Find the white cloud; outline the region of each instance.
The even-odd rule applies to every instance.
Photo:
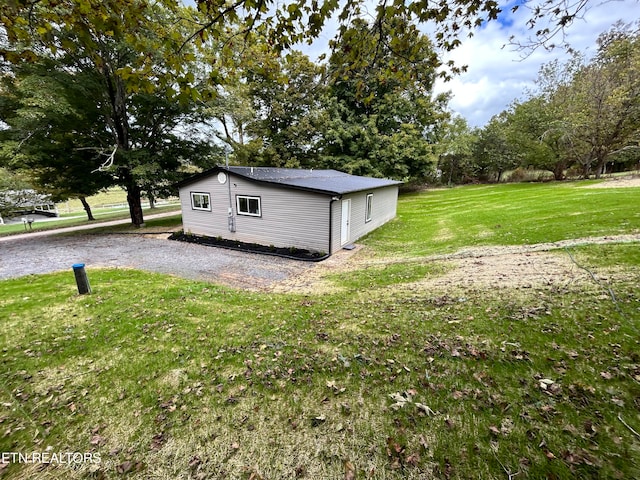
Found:
[[[532,89],[540,67],[556,58],[567,59],[568,55],[563,49],[558,48],[550,52],[540,48],[523,60],[521,53],[507,45],[511,34],[522,41],[532,34],[525,25],[530,13],[526,8],[522,7],[509,16],[510,26],[494,21],[489,23],[470,38],[462,38],[462,45],[451,53],[445,60],[453,59],[457,65],[468,65],[467,72],[446,83],[438,80],[436,87],[438,92],[451,91],[453,96],[449,107],[466,118],[471,126],[482,126],[494,115],[499,113],[515,100],[523,97],[527,89]],[[589,0],[589,9],[583,19],[578,19],[567,30],[565,39],[574,49],[592,55],[596,49],[596,38],[620,19],[628,23],[636,21],[640,18],[640,0]],[[316,60],[321,53],[329,53],[328,44],[335,34],[338,23],[336,17],[328,20],[320,36],[310,45],[303,44],[294,46]],[[505,5],[515,5],[515,0],[498,0]],[[424,32],[433,32],[434,25],[424,25]],[[510,7],[504,7],[504,12],[510,12]],[[190,3],[194,0],[181,0]],[[376,0],[370,0],[372,6]]]
[[[519,9],[512,18],[513,22],[510,26],[491,21],[484,29],[475,32],[474,37],[463,39],[462,46],[447,56],[446,60],[452,59],[459,65],[468,65],[467,72],[446,83],[439,81],[436,87],[437,91],[451,91],[453,96],[450,105],[451,109],[467,119],[471,126],[483,126],[492,116],[501,112],[513,101],[521,97],[528,88],[533,88],[540,66],[557,58],[564,59],[568,58],[566,52],[560,48],[549,52],[540,48],[523,60],[521,53],[509,46],[504,46],[513,34],[519,39],[526,39],[530,33],[526,27],[527,10]],[[596,40],[599,35],[611,28],[614,23],[621,19],[628,23],[638,20],[640,10],[638,0],[616,0],[605,2],[594,0],[589,11],[585,14],[584,19],[577,20],[567,31],[566,40],[574,49],[592,55],[596,49]]]

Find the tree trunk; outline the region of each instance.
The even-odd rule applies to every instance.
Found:
[[[606,161],[606,157],[602,157],[604,158],[598,159],[595,169],[595,177],[596,179],[600,179],[602,174],[605,173]]]
[[[144,221],[141,198],[141,187],[138,185],[130,171],[125,170],[121,172],[121,184],[125,189],[127,193],[127,201],[129,208],[130,216],[132,223],[135,227],[144,227]]]
[[[132,223],[135,227],[144,227],[144,220],[141,199],[141,190],[139,186],[132,181],[126,188],[127,194],[127,200],[129,208],[130,215]]]
[[[151,209],[155,209],[156,208],[155,201],[155,196],[152,194],[154,193],[148,193],[149,208]]]
[[[79,198],[88,217],[88,221],[94,221],[95,219],[92,213],[91,208],[88,202],[87,201],[85,196],[80,196]]]
[[[564,171],[565,169],[565,162],[563,161],[558,161],[554,166],[553,172],[554,178],[556,181],[560,181],[565,179]]]

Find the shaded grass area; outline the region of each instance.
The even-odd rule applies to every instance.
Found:
[[[34,222],[30,231],[43,231],[76,226],[96,224],[106,221],[125,219],[129,218],[129,211],[118,211],[116,212],[109,212],[102,214],[96,214],[96,221],[90,222],[85,217],[77,218],[66,218],[62,217],[58,220]],[[27,233],[23,224],[11,224],[7,225],[0,225],[0,236],[4,236]],[[165,206],[152,209],[143,209],[144,215],[151,215],[165,212],[176,211],[176,215],[181,215],[179,205],[173,205],[171,206]],[[119,229],[124,229],[131,228],[131,225],[124,225]],[[119,227],[108,227],[112,230]],[[148,224],[151,222],[144,221]]]
[[[608,267],[631,266],[640,267],[640,249],[638,243],[632,243],[628,244],[594,245],[576,247],[570,250],[575,252],[580,260],[582,259],[589,264],[598,267]]]
[[[368,288],[389,286],[417,281],[428,277],[442,275],[447,271],[447,266],[443,263],[432,262],[426,263],[407,261],[400,263],[394,263],[379,265],[373,265],[365,268],[327,276],[331,281],[341,287],[355,290]]]
[[[97,193],[91,196],[86,199],[92,209],[99,209],[106,206],[122,205],[126,206],[127,202],[126,195],[126,191],[120,187],[112,187],[108,189]],[[67,201],[58,203],[58,207],[60,211],[81,212],[85,211],[80,199],[70,199]]]
[[[591,181],[561,183],[488,185],[436,190],[402,196],[398,206],[398,215],[395,221],[369,235],[366,242],[382,254],[417,256],[453,252],[464,247],[482,245],[513,245],[543,243],[575,238],[640,232],[640,188],[583,189]]]
[[[175,215],[171,215],[166,217],[156,218],[145,220],[145,226],[140,228],[136,227],[129,223],[125,224],[110,226],[97,226],[93,229],[88,229],[78,232],[83,235],[90,234],[98,235],[103,234],[125,234],[166,233],[182,225],[182,214],[178,211]],[[76,232],[69,232],[61,235],[76,235]]]
[[[576,249],[577,257],[591,269],[624,257],[628,276],[614,284],[617,305],[596,284],[570,285],[557,292],[546,289],[429,292],[410,288],[393,290],[388,286],[438,272],[411,268],[402,280],[394,269],[372,275],[358,273],[341,282],[351,288],[349,295],[279,295],[245,292],[159,275],[119,269],[89,271],[94,295],[78,296],[68,272],[1,282],[0,316],[3,369],[0,378],[1,452],[26,452],[46,450],[99,453],[100,464],[62,465],[11,465],[5,469],[10,478],[168,478],[492,478],[501,479],[520,471],[519,478],[639,478],[640,442],[626,425],[640,430],[640,375],[638,259],[617,246]]]

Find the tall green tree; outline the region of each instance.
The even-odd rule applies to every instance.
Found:
[[[460,116],[456,115],[444,124],[441,137],[438,143],[438,165],[440,181],[449,185],[456,184],[465,183],[477,178],[479,172],[479,168],[473,155],[474,151],[474,146],[477,141],[477,132],[469,127],[465,119]]]
[[[247,92],[256,116],[247,126],[247,131],[260,146],[257,157],[251,162],[260,165],[283,167],[313,167],[317,160],[316,146],[319,134],[319,124],[321,105],[321,97],[324,87],[322,74],[324,69],[313,63],[305,54],[295,51],[276,59],[271,69],[249,67],[246,71]]]
[[[567,169],[575,162],[575,158],[571,154],[572,126],[568,125],[565,119],[558,115],[557,105],[541,96],[536,96],[524,101],[514,103],[507,113],[508,131],[509,140],[518,150],[522,154],[521,166],[544,170],[552,172],[555,180],[564,180]]]
[[[485,127],[480,130],[478,138],[474,146],[474,156],[481,172],[479,177],[483,180],[493,180],[499,182],[502,180],[502,176],[506,171],[514,168],[520,165],[522,160],[522,154],[509,137],[509,129],[507,116],[504,111],[502,114],[494,116]]]
[[[150,178],[150,170],[157,174],[159,170],[150,168],[149,160],[157,161],[158,156],[138,151],[143,148],[132,129],[153,130],[152,121],[158,117],[146,117],[136,112],[142,102],[140,96],[145,94],[184,106],[191,101],[190,87],[196,78],[189,67],[193,58],[193,49],[189,47],[179,50],[185,39],[184,30],[180,30],[180,9],[176,6],[169,10],[159,2],[148,2],[141,0],[72,1],[68,0],[51,1],[45,0],[37,2],[11,2],[0,16],[0,20],[7,34],[6,43],[0,51],[4,60],[16,66],[28,63],[48,63],[52,72],[63,73],[72,76],[92,76],[96,78],[98,87],[90,98],[102,116],[101,121],[110,137],[108,146],[100,140],[90,147],[106,155],[105,161],[97,163],[95,169],[107,172],[126,190],[131,218],[134,225],[143,225],[141,201],[145,178]],[[161,136],[167,132],[162,130],[156,133]],[[151,118],[149,125],[141,125]]]
[[[327,166],[343,168],[353,173],[417,180],[433,174],[436,158],[434,150],[441,124],[448,116],[445,107],[448,99],[446,95],[433,96],[433,85],[436,75],[434,67],[437,57],[429,40],[408,19],[394,18],[381,25],[358,20],[334,44],[327,68],[331,82],[327,90],[326,119],[321,146],[323,161]],[[348,63],[345,54],[353,44],[358,44],[362,57],[355,63]]]
[[[110,173],[97,171],[100,150],[110,142],[102,116],[93,98],[98,88],[95,76],[82,73],[72,74],[54,70],[49,62],[17,67],[13,76],[5,76],[0,87],[0,113],[8,127],[0,133],[0,141],[3,147],[0,152],[0,161],[9,168],[23,172],[30,177],[32,185],[39,190],[51,194],[54,201],[79,198],[83,204],[89,220],[93,220],[92,212],[85,198],[113,184],[114,180]]]
[[[107,172],[126,190],[132,224],[143,225],[141,197],[144,190],[153,195],[154,189],[149,179],[162,180],[162,174],[178,168],[177,156],[168,154],[178,141],[171,129],[176,127],[176,119],[184,119],[184,112],[192,105],[194,74],[190,69],[194,56],[192,46],[179,50],[186,36],[180,14],[190,12],[175,6],[170,10],[160,2],[148,2],[140,0],[74,1],[69,0],[53,1],[44,0],[40,2],[12,2],[0,17],[7,34],[7,42],[0,52],[4,59],[16,68],[28,63],[48,64],[52,75],[65,74],[71,82],[81,83],[85,77],[95,78],[94,87],[89,98],[101,117],[94,127],[96,132],[102,125],[110,140],[105,142],[105,135],[94,135],[95,144],[82,146],[105,155],[91,170]]]
[[[577,127],[576,136],[583,150],[579,160],[583,168],[583,175],[587,178],[592,171],[598,177],[603,173],[607,162],[615,162],[615,155],[627,149],[637,148],[640,137],[640,24],[632,27],[619,23],[610,31],[600,36],[598,41],[599,47],[596,57],[575,75],[572,85],[574,102],[571,114]]]

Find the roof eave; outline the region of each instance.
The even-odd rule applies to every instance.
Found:
[[[224,166],[218,165],[186,179],[176,184],[178,188],[184,187],[201,179],[222,171],[223,172],[243,178],[252,182],[276,186],[278,187],[314,193],[330,196],[341,196],[352,193],[357,193],[369,190],[394,186],[400,186],[403,182],[391,180],[389,184],[375,187],[360,188],[352,190],[342,191],[331,190],[308,187],[255,178],[249,175],[245,175]]]

